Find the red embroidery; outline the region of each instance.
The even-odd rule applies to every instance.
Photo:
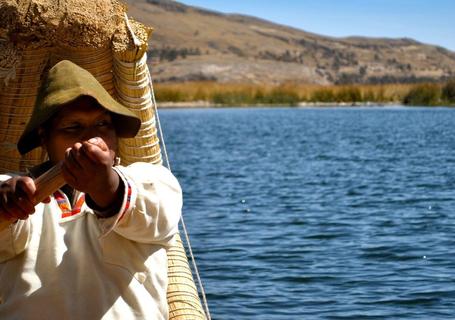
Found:
[[[132,189],[129,183],[127,182],[128,191],[127,192],[127,199],[125,205],[125,207],[118,221],[120,221],[124,216],[126,212],[130,206],[131,199]]]
[[[64,218],[72,216],[77,214],[81,212],[81,208],[85,201],[85,194],[82,194],[77,201],[74,207],[71,210],[71,206],[65,197],[60,191],[56,191],[53,195],[57,202],[62,212],[61,214],[61,218]]]

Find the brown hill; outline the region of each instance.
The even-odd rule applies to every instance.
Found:
[[[273,83],[292,82],[325,84],[342,83],[380,83],[434,81],[442,80],[455,76],[455,53],[444,48],[420,43],[411,39],[386,39],[358,37],[340,38],[326,37],[252,17],[241,15],[225,14],[185,5],[175,1],[163,0],[126,0],[129,15],[146,24],[155,27],[149,55],[155,81],[162,82],[172,82],[198,80],[212,80],[222,82]]]

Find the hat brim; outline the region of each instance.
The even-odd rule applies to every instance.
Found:
[[[71,103],[77,102],[77,99],[86,96],[93,98],[97,104],[111,113],[116,133],[119,138],[131,138],[135,136],[139,130],[141,125],[141,120],[134,113],[111,97],[111,96],[95,78],[95,77],[86,70],[69,61],[65,60],[58,63],[50,69],[47,77],[43,83],[38,94],[33,113],[23,133],[19,139],[17,146],[19,151],[22,155],[41,145],[41,139],[38,133],[39,128],[46,122],[59,112],[63,107]]]
[[[47,119],[38,124],[31,124],[27,126],[17,144],[18,151],[23,155],[40,146],[41,146],[41,138],[39,134],[39,129],[48,121],[58,114],[58,112],[66,106],[73,103],[77,102],[78,99],[84,97],[89,97],[94,99],[97,104],[110,112],[112,117],[112,121],[117,137],[122,138],[133,138],[139,130],[142,122],[137,117],[126,114],[118,113],[108,109],[92,96],[86,95],[81,95],[70,101],[62,105],[52,113],[51,113],[46,117]]]

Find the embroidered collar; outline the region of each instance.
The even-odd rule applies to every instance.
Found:
[[[81,193],[73,208],[71,208],[71,205],[68,200],[66,196],[59,190],[53,194],[53,195],[57,202],[61,210],[61,218],[65,218],[73,216],[80,213],[82,207],[85,202],[85,194]]]

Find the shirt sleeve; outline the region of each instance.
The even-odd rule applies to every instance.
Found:
[[[158,244],[166,245],[170,243],[173,237],[178,231],[178,223],[180,219],[182,206],[182,192],[179,184],[177,180],[168,169],[160,165],[156,165],[145,163],[135,163],[127,167],[120,166],[114,167],[124,184],[124,191],[122,204],[118,213],[109,218],[101,218],[99,219],[104,237],[110,232],[114,232],[130,240],[141,243]]]
[[[25,250],[30,240],[31,234],[31,230],[29,218],[25,220],[19,220],[0,231],[0,263],[13,258]],[[3,182],[13,177],[9,175],[0,175],[0,182]]]

